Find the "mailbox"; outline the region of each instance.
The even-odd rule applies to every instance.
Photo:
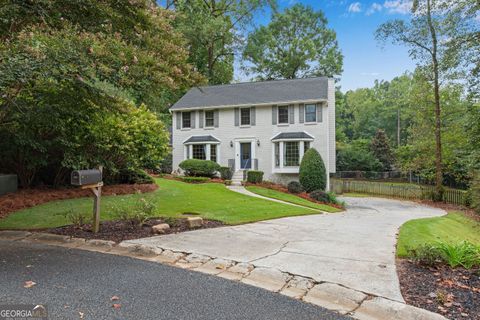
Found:
[[[102,182],[102,174],[101,170],[97,169],[91,169],[87,170],[76,170],[71,173],[71,184],[74,185],[80,186],[97,184],[101,182]]]

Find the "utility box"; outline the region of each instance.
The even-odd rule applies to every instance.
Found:
[[[98,184],[98,183],[102,182],[102,174],[101,170],[97,169],[91,169],[87,170],[76,170],[71,173],[71,183],[72,185],[81,186]]]
[[[17,175],[13,174],[0,174],[0,195],[16,192],[18,188],[18,180]]]

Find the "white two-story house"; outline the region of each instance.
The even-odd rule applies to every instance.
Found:
[[[183,97],[170,108],[173,116],[172,142],[173,152],[173,171],[179,171],[179,163],[189,158],[212,160],[223,166],[228,166],[235,172],[246,170],[259,170],[264,172],[264,179],[281,183],[287,183],[293,180],[298,180],[299,166],[306,149],[313,147],[319,151],[327,169],[331,173],[335,172],[335,93],[334,80],[326,77],[242,83],[224,85],[197,87],[190,89]]]

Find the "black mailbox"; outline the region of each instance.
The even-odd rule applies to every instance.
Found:
[[[102,182],[102,172],[98,169],[90,169],[88,170],[76,170],[71,173],[71,184],[74,185],[80,186],[97,184],[101,182]]]

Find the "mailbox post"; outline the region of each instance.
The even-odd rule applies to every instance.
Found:
[[[83,189],[89,189],[93,192],[94,196],[93,216],[92,227],[94,233],[99,232],[100,228],[100,205],[101,193],[103,184],[102,177],[103,171],[103,167],[101,166],[97,169],[85,170],[81,170],[73,171],[71,175],[71,184],[79,186]]]

